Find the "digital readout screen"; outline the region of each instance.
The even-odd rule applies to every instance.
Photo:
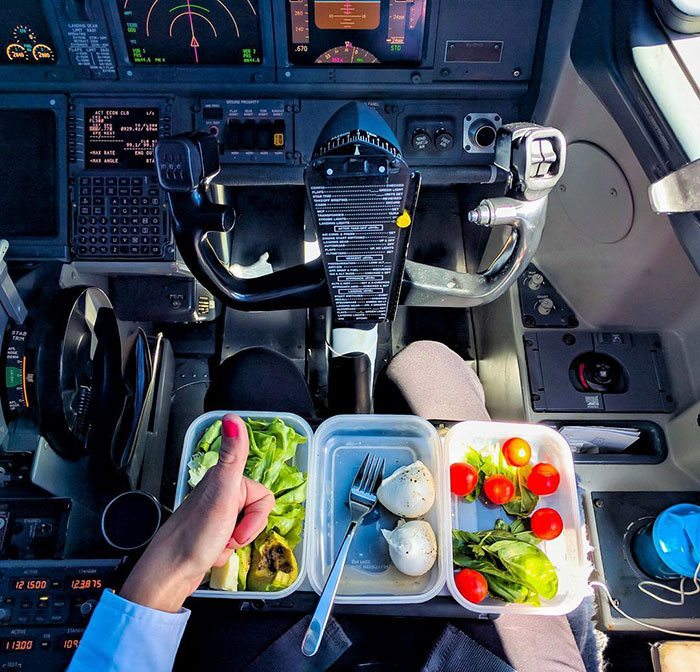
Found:
[[[45,590],[48,586],[48,579],[44,578],[23,578],[15,578],[11,579],[11,589],[17,591],[26,591]]]
[[[2,650],[6,653],[13,653],[31,651],[34,646],[34,639],[26,637],[12,637],[2,640]],[[21,669],[19,668],[5,668],[8,669]]]
[[[103,582],[101,578],[96,578],[84,576],[71,576],[66,579],[65,589],[72,591],[98,590],[103,587]]]
[[[101,169],[138,170],[151,169],[154,165],[153,150],[159,138],[159,109],[150,108],[85,108],[85,167],[89,169]]]

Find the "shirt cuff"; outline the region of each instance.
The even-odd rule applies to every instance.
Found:
[[[176,613],[164,612],[131,602],[106,589],[102,595],[69,668],[69,672],[86,672],[98,669],[107,672],[133,672],[145,670],[152,672],[167,672],[172,669],[179,644],[190,614],[189,610],[182,608]]]

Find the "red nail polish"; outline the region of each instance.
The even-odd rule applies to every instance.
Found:
[[[237,423],[233,420],[227,418],[222,420],[223,433],[224,437],[229,438],[237,438],[239,434],[239,428]]]

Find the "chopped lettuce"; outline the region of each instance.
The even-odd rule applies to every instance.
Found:
[[[250,569],[252,552],[252,545],[250,544],[240,549],[238,549],[234,552],[237,556],[239,561],[238,570],[238,574],[237,589],[242,591],[246,589],[247,581],[247,576]]]
[[[189,472],[189,478],[188,482],[191,487],[196,486],[202,479],[208,469],[212,467],[218,462],[219,456],[218,450],[211,450],[207,452],[201,452],[195,453],[188,464]]]
[[[294,457],[298,446],[307,440],[281,420],[261,421],[246,419],[246,425],[248,430],[250,449],[244,472],[246,476],[263,484],[274,493],[276,501],[275,506],[269,517],[265,532],[274,531],[281,536],[292,549],[300,542],[305,512],[303,504],[306,499],[306,475],[288,462]],[[192,488],[199,483],[208,469],[218,462],[221,439],[221,421],[217,421],[207,428],[197,446],[197,450],[189,462],[189,483]]]

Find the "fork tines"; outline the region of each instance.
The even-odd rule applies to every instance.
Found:
[[[365,458],[358,472],[352,487],[364,493],[374,495],[380,484],[385,464],[384,458],[368,453]]]

